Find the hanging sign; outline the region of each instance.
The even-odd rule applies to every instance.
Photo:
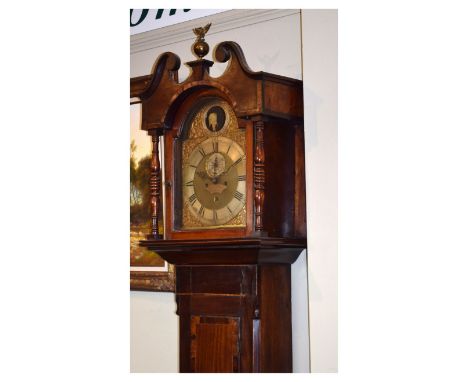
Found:
[[[130,27],[131,35],[148,31],[183,22],[207,16],[226,11],[223,9],[212,10],[214,9],[130,9]]]

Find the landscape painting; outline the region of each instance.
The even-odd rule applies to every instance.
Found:
[[[150,179],[152,146],[151,137],[146,132],[141,130],[141,104],[132,104],[130,112],[131,123],[130,146],[130,256],[131,290],[147,290],[162,291],[173,290],[173,269],[156,253],[139,246],[139,241],[146,239],[146,235],[150,233],[151,227],[151,213],[149,179]]]

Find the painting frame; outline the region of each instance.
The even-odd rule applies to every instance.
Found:
[[[137,106],[138,111],[132,106],[141,102],[131,103],[130,115],[131,125],[131,132],[130,136],[131,140],[131,151],[130,202],[130,282],[130,291],[173,292],[175,292],[175,267],[164,260],[155,253],[143,248],[139,245],[140,241],[145,239],[149,229],[145,224],[139,224],[135,230],[133,218],[132,209],[135,203],[132,203],[132,195],[135,191],[135,184],[138,184],[141,191],[144,187],[143,195],[149,194],[149,179],[145,179],[145,169],[143,167],[140,175],[138,168],[144,164],[147,166],[152,156],[151,143],[151,137],[141,130],[141,105]],[[148,203],[143,203],[140,199],[139,203],[140,207],[139,213],[141,214],[143,210],[149,213],[150,209]],[[161,220],[159,227],[162,233],[163,229]],[[136,156],[134,151],[139,148],[140,148]],[[145,200],[140,194],[139,198]],[[132,160],[133,162],[133,174],[132,171]],[[149,222],[148,216],[145,221]],[[138,141],[135,145],[134,139]],[[146,146],[142,143],[149,143]],[[162,146],[159,152],[162,153]]]
[[[175,272],[174,265],[166,263],[168,268],[167,271],[154,271],[150,270],[146,271],[134,271],[130,270],[130,291],[141,291],[164,292],[175,292]]]

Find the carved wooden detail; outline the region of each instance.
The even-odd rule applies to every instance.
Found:
[[[144,116],[143,120],[142,129],[147,130],[154,128],[170,128],[171,112],[185,94],[202,87],[211,87],[219,90],[226,95],[232,106],[237,117],[247,117],[261,114],[267,116],[281,118],[288,120],[302,120],[303,110],[302,81],[264,72],[253,72],[247,64],[243,53],[238,43],[227,41],[217,45],[214,51],[214,57],[219,62],[231,61],[221,77],[213,78],[209,76],[209,67],[213,65],[212,61],[202,59],[187,63],[192,69],[190,76],[183,82],[179,84],[177,72],[180,67],[180,60],[178,56],[172,53],[163,53],[156,61],[152,74],[131,79],[131,97],[138,97],[142,102]],[[263,96],[263,89],[271,89],[273,95]],[[149,104],[158,106],[148,108]]]
[[[254,123],[255,129],[255,150],[254,173],[255,206],[255,231],[263,231],[263,213],[265,193],[265,164],[264,141],[264,121],[257,121]]]
[[[159,156],[159,135],[157,131],[151,131],[152,141],[152,154],[150,184],[151,206],[151,233],[149,238],[160,239],[164,236],[159,231],[159,222],[161,218],[161,181],[162,177],[161,170],[161,166]]]

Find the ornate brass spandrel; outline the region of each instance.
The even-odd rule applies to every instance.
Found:
[[[207,138],[205,137],[196,137],[198,138],[189,139],[183,142],[182,151],[182,161],[183,165],[187,164],[189,159],[190,155],[194,149],[196,147]]]
[[[246,226],[246,208],[245,203],[242,209],[239,214],[232,219],[227,223],[225,224],[228,226],[234,226],[232,227],[241,226]]]
[[[187,202],[185,202],[182,210],[183,214],[182,219],[182,228],[186,229],[187,227],[196,228],[202,228],[204,227],[199,220],[194,217],[189,211],[189,207]]]
[[[183,213],[182,220],[182,229],[193,229],[208,228],[205,226],[189,212],[188,203],[184,203]],[[240,212],[228,222],[222,225],[216,226],[210,226],[210,229],[223,228],[231,228],[246,227],[246,206],[244,205]]]

